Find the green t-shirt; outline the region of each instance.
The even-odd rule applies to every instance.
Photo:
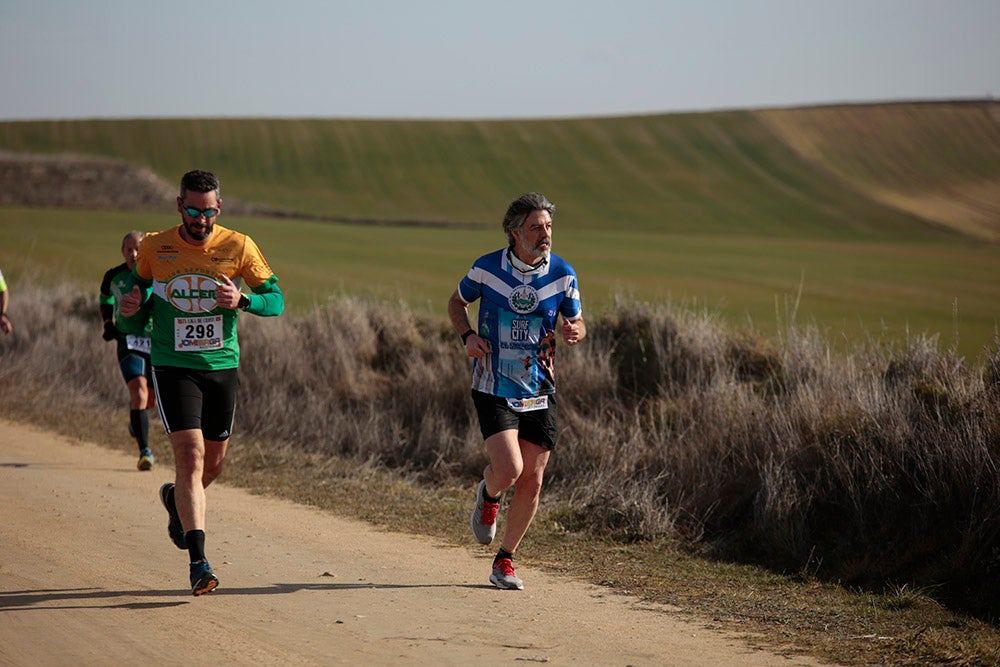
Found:
[[[105,274],[101,284],[99,302],[101,306],[111,306],[113,310],[113,317],[115,325],[122,333],[147,337],[151,335],[153,324],[152,318],[149,317],[149,308],[143,308],[142,316],[131,318],[125,318],[120,315],[119,306],[122,296],[131,289],[129,285],[131,272],[124,263],[108,270]]]

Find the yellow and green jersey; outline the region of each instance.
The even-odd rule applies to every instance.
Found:
[[[284,304],[277,280],[257,246],[249,236],[215,224],[213,232],[204,246],[191,245],[180,236],[180,226],[157,233],[148,234],[141,242],[132,277],[134,283],[145,289],[144,300],[152,299],[151,360],[154,366],[171,366],[204,370],[221,370],[239,367],[239,348],[236,324],[239,311],[216,306],[216,290],[224,274],[240,287],[246,285],[253,293],[247,295],[250,301],[247,312],[263,316],[273,316],[282,313]]]

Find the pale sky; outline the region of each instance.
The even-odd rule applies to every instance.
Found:
[[[165,117],[461,118],[528,118],[594,116],[905,100],[978,99],[1000,96],[1000,0],[691,0],[419,1],[367,0],[0,0],[0,120]]]

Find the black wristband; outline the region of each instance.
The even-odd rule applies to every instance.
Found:
[[[241,293],[238,305],[237,303],[238,308],[245,311],[250,304],[249,298],[245,295]]]
[[[466,344],[468,337],[474,334],[474,330],[470,328],[460,336],[461,339],[463,344]]]

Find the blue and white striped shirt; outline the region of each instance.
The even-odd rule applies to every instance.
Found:
[[[551,253],[546,264],[525,274],[510,263],[507,248],[479,257],[457,287],[459,296],[467,305],[480,298],[477,334],[489,342],[491,352],[483,359],[473,359],[472,389],[504,398],[525,398],[555,393],[554,362],[555,358],[557,314],[568,320],[580,318],[582,311],[576,273],[570,263]]]

